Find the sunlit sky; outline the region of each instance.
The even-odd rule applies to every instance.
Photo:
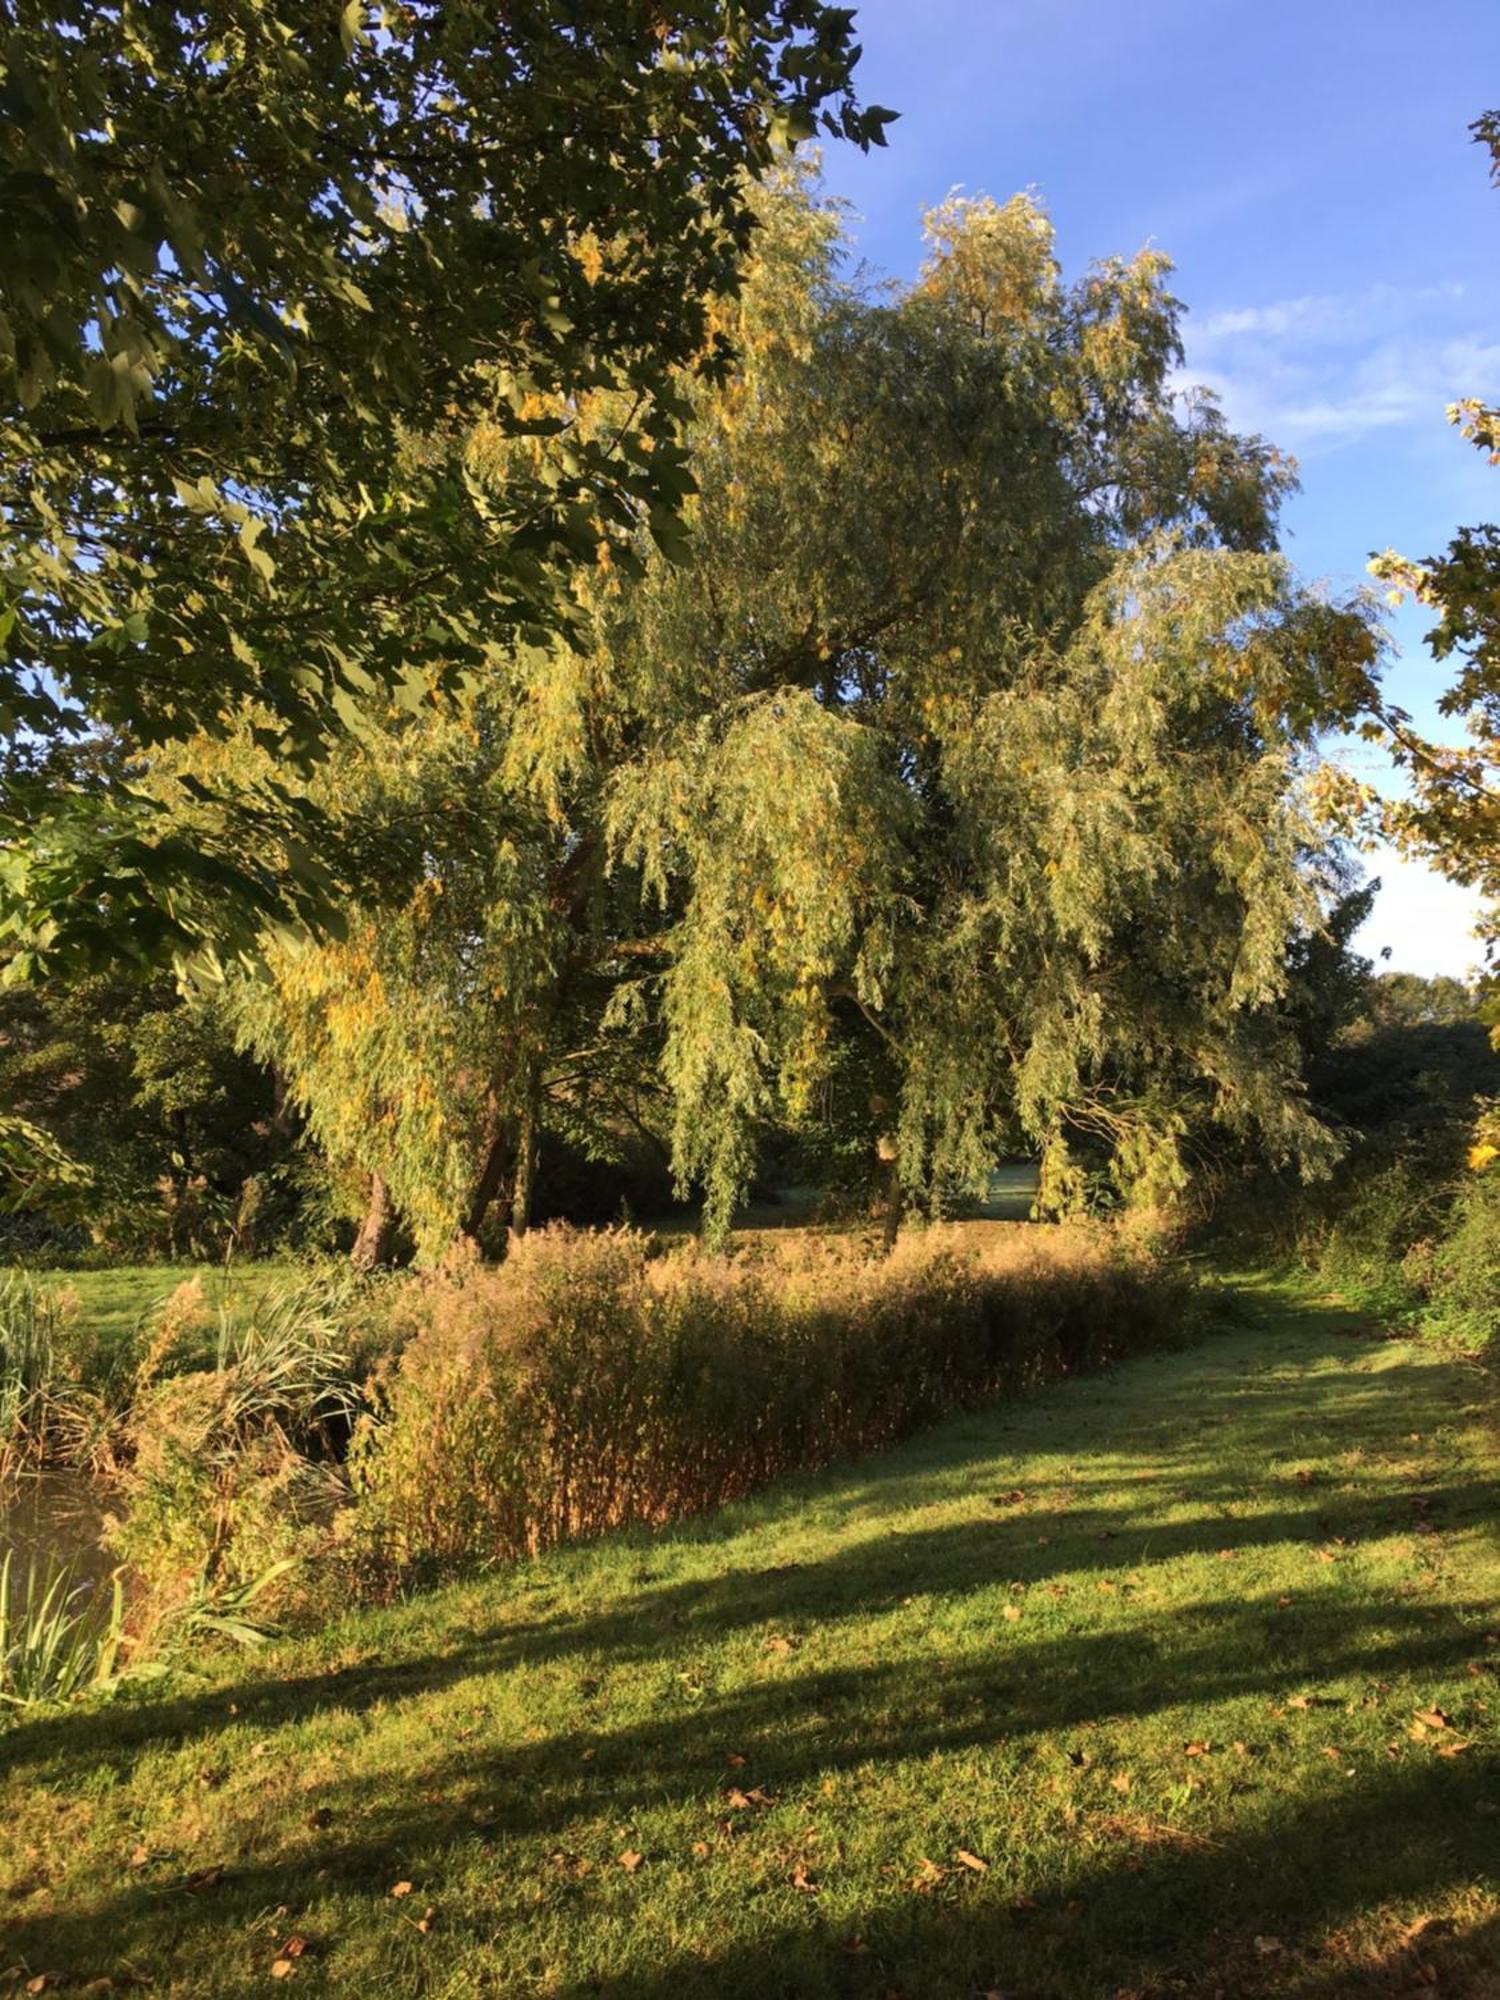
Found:
[[[824,156],[829,189],[854,203],[857,248],[874,267],[908,277],[921,259],[920,211],[955,187],[1000,198],[1033,187],[1052,212],[1066,269],[1153,242],[1175,259],[1175,291],[1186,303],[1187,378],[1213,386],[1236,427],[1258,431],[1299,458],[1304,488],[1287,509],[1288,551],[1306,576],[1344,587],[1363,581],[1369,554],[1391,545],[1414,557],[1440,550],[1457,525],[1500,515],[1500,477],[1445,424],[1445,405],[1465,394],[1500,400],[1500,202],[1467,125],[1500,99],[1500,0],[973,0],[866,0],[858,9],[862,96],[900,111],[886,151],[865,158],[841,146]],[[1472,897],[1421,867],[1381,852],[1368,863],[1385,884],[1360,947],[1412,971],[1462,973],[1476,962]],[[1442,730],[1431,705],[1445,678],[1422,646],[1423,613],[1393,614],[1391,688],[1423,725]],[[1372,782],[1391,783],[1379,754],[1361,746],[1342,752]]]

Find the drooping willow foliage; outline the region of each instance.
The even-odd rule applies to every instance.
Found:
[[[1130,1198],[1170,1195],[1214,1132],[1250,1134],[1275,1156],[1315,1163],[1328,1142],[1303,1105],[1283,992],[1293,948],[1318,927],[1339,866],[1318,814],[1314,732],[1375,657],[1363,614],[1308,595],[1276,548],[1276,514],[1294,471],[1268,444],[1229,433],[1210,398],[1174,393],[1178,310],[1157,252],[1062,280],[1047,217],[1031,200],[948,202],[928,219],[931,252],[914,286],[867,294],[841,281],[838,214],[791,176],[767,195],[750,282],[721,315],[741,360],[691,425],[689,537],[626,576],[606,546],[578,592],[582,643],[494,648],[454,703],[411,717],[369,704],[359,747],[316,781],[322,809],[406,858],[400,893],[357,898],[340,941],[280,941],[237,998],[246,1038],[281,1065],[329,1153],[369,1173],[430,1255],[504,1211],[524,1222],[542,1129],[603,1154],[633,1133],[659,1134],[719,1228],[745,1190],[766,1136],[833,1118],[890,1161],[897,1203],[938,1206],[1017,1144],[1042,1152],[1046,1202],[1065,1208],[1100,1174]],[[502,486],[521,446],[476,427],[472,464]]]

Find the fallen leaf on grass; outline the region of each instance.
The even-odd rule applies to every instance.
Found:
[[[747,1760],[743,1754],[732,1752],[726,1754],[726,1764],[733,1768],[742,1768]]]
[[[1129,1773],[1123,1771],[1114,1775],[1110,1780],[1111,1787],[1123,1795],[1131,1790],[1132,1779]]]
[[[794,1868],[791,1878],[792,1887],[806,1893],[817,1894],[820,1886],[808,1873],[804,1864],[799,1864]]]
[[[556,1850],[549,1857],[551,1865],[563,1872],[580,1879],[591,1871],[592,1864],[588,1859],[564,1850]]]
[[[401,1880],[391,1887],[389,1893],[391,1897],[399,1899],[409,1896],[413,1890],[413,1883],[408,1880]]]
[[[955,1851],[955,1859],[964,1867],[976,1873],[983,1873],[988,1872],[989,1864],[979,1856],[967,1850],[959,1849]]]
[[[285,1957],[280,1957],[273,1961],[270,1967],[270,1975],[277,1979],[285,1979],[291,1977],[296,1970],[294,1961]]]
[[[747,1792],[735,1787],[729,1787],[724,1794],[730,1807],[739,1810],[768,1807],[774,1802],[761,1788],[753,1788]]]
[[[1455,1740],[1437,1745],[1437,1755],[1445,1757],[1452,1757],[1464,1753],[1472,1746],[1468,1740]]]
[[[1413,1710],[1416,1720],[1427,1728],[1433,1730],[1444,1730],[1451,1727],[1451,1718],[1437,1707]]]
[[[774,1635],[766,1641],[766,1650],[774,1655],[783,1656],[790,1654],[794,1649],[795,1642],[790,1638],[783,1635]]]
[[[1005,1620],[1011,1622],[1018,1621],[1022,1614],[1020,1608],[1012,1604],[1007,1604],[1003,1609],[1002,1615]]]
[[[633,1874],[640,1869],[644,1861],[644,1856],[638,1851],[631,1849],[627,1849],[618,1856],[619,1865],[628,1873]]]
[[[1195,1740],[1184,1744],[1184,1754],[1191,1758],[1201,1757],[1209,1753],[1211,1745],[1207,1740]]]

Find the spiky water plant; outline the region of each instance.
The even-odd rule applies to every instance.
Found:
[[[115,1570],[101,1603],[101,1587],[79,1579],[70,1568],[32,1559],[23,1570],[11,1549],[0,1560],[0,1703],[14,1708],[63,1703],[115,1680],[124,1637],[123,1571]]]

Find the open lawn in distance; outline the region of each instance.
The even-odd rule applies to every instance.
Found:
[[[898,1449],[653,1536],[629,1534],[438,1591],[99,1707],[20,1719],[0,1735],[4,1948],[15,1981],[226,1998],[284,1987],[313,1995],[598,1995],[609,2000],[771,1995],[1101,2000],[1101,1996],[1492,1995],[1500,1990],[1500,1792],[1495,1447],[1477,1371],[1306,1292],[1261,1283],[1241,1289],[1231,1325],[1199,1345],[946,1423]]]
[[[159,1263],[94,1267],[29,1269],[38,1285],[50,1291],[77,1294],[77,1320],[106,1350],[127,1349],[145,1321],[184,1283],[198,1281],[210,1308],[238,1299],[251,1299],[304,1278],[308,1267],[289,1258],[218,1265],[201,1263]]]

